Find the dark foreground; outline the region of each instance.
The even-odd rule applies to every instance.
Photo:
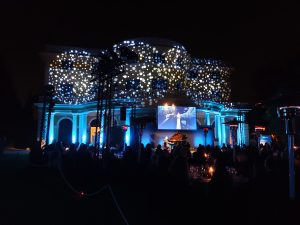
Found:
[[[177,181],[165,175],[145,172],[137,166],[125,167],[117,162],[113,168],[105,172],[101,169],[63,171],[66,177],[76,189],[89,193],[97,190],[106,184],[110,184],[121,209],[130,225],[193,224],[300,224],[299,203],[299,198],[295,201],[288,200],[288,183],[287,176],[278,176],[274,174],[266,174],[249,183],[236,186],[225,192],[219,190],[212,192],[206,184],[196,183],[188,184]],[[78,195],[69,188],[62,178],[58,170],[48,168],[44,166],[35,166],[28,164],[28,155],[20,155],[13,154],[3,156],[0,160],[0,225],[28,224],[32,225],[39,224],[126,224],[117,208],[110,192],[106,189],[96,195],[90,197]],[[300,193],[298,185],[296,192]]]

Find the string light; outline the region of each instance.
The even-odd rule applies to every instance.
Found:
[[[161,46],[158,44],[151,44],[144,41],[132,40],[127,40],[113,46],[113,49],[120,58],[122,58],[121,47],[126,47],[135,52],[138,56],[138,60],[134,62],[129,62],[119,67],[124,72],[113,79],[116,87],[114,94],[114,99],[123,99],[139,101],[143,104],[153,104],[170,94],[181,91],[191,98],[196,104],[203,100],[208,100],[221,103],[229,102],[231,90],[229,84],[229,79],[232,69],[219,60],[215,60],[192,58],[183,45],[173,44]],[[60,102],[66,104],[79,104],[94,101],[96,93],[95,83],[91,83],[93,66],[99,59],[92,57],[89,53],[82,51],[70,51],[57,55],[50,65],[49,75],[49,83],[55,86],[57,93],[57,97]]]
[[[89,52],[72,50],[67,52],[59,54],[55,59],[51,62],[49,70],[49,84],[54,85],[56,92],[56,97],[60,103],[69,104],[78,104],[93,101],[95,98],[95,84],[90,82],[92,78],[91,71],[92,73],[93,65],[97,62],[96,58],[91,56]]]
[[[119,56],[121,53],[119,49],[124,45],[139,55],[139,61],[133,64],[129,63],[123,66],[124,75],[118,81],[118,87],[121,91],[116,93],[114,97],[121,98],[139,99],[142,101],[156,102],[167,94],[181,90],[188,96],[197,103],[201,100],[208,100],[222,103],[229,101],[230,97],[229,75],[232,69],[219,60],[213,60],[192,58],[183,46],[178,45],[172,46],[155,46],[142,41],[129,40],[121,42],[119,45],[114,45],[114,50]],[[128,86],[128,81],[136,82],[137,86]]]
[[[126,72],[118,80],[118,87],[120,91],[115,93],[115,98],[128,99],[139,99],[143,101],[149,100],[149,102],[157,102],[158,99],[165,97],[166,94],[177,88],[178,84],[183,83],[185,78],[185,72],[191,60],[190,56],[182,46],[174,46],[160,50],[159,46],[155,46],[141,41],[129,40],[114,46],[114,51],[121,57],[121,54],[120,48],[125,46],[139,55],[139,60],[134,63],[128,63],[122,66],[122,70]],[[131,85],[129,89],[128,81],[134,82],[137,86]]]
[[[187,94],[189,96],[196,102],[202,100],[206,100],[223,103],[230,101],[230,95],[231,91],[229,83],[229,77],[233,69],[227,66],[223,62],[218,60],[198,59],[193,59],[193,63],[191,67],[190,71],[192,71],[194,76],[188,76],[186,84]]]

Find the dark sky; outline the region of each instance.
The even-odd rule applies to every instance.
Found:
[[[194,57],[207,57],[224,60],[235,68],[232,78],[232,99],[239,101],[258,101],[274,94],[280,86],[294,84],[300,62],[300,19],[299,6],[291,3],[280,4],[255,2],[253,1],[237,3],[205,3],[182,1],[178,3],[161,3],[153,1],[130,3],[123,2],[119,3],[114,2],[109,5],[100,1],[96,4],[88,1],[75,2],[43,1],[37,2],[12,0],[0,2],[0,40],[0,77],[2,93],[16,93],[18,99],[23,102],[32,94],[36,92],[43,81],[43,72],[39,55],[47,44],[97,48],[109,48],[113,44],[128,38],[144,37],[148,36],[172,39],[183,44]],[[296,73],[289,69],[291,64],[295,68]]]

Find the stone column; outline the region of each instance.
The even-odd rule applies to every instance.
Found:
[[[128,147],[130,144],[131,129],[129,128],[131,128],[130,125],[131,127],[130,121],[131,113],[131,109],[129,108],[127,108],[126,113],[126,118],[125,125],[129,126],[128,127],[128,128],[125,134],[125,142]]]
[[[218,144],[221,148],[222,144],[222,131],[221,120],[220,115],[216,114],[215,117],[215,122],[216,136],[218,140]]]
[[[77,134],[77,113],[73,113],[72,116],[72,143],[76,143],[78,141]]]
[[[241,121],[244,123],[241,123],[241,128],[242,140],[242,144],[246,144],[246,137],[245,122],[244,124],[245,120],[245,115],[242,115],[241,117]]]
[[[50,117],[50,121],[49,134],[49,144],[51,144],[53,142],[54,138],[54,118],[55,114],[56,113],[52,112]]]
[[[221,122],[222,138],[221,137],[222,142],[221,145],[222,145],[224,144],[222,143],[227,144],[226,139],[226,128],[224,122],[225,124],[225,116],[221,116],[220,118]]]
[[[79,135],[78,140],[81,144],[82,143],[86,144],[87,142],[87,137],[88,139],[87,134],[87,113],[83,113],[79,114]]]
[[[211,113],[207,112],[205,114],[205,125],[210,126],[211,125],[210,120],[210,114]]]
[[[240,145],[241,143],[241,123],[238,123],[238,126],[236,131],[237,139],[237,145]],[[236,117],[237,120],[239,120],[239,117]]]

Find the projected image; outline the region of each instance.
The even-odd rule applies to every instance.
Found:
[[[157,117],[158,125],[158,129],[165,130],[195,130],[197,129],[196,120],[196,108],[194,107],[182,107],[176,106],[172,105],[174,106],[158,106],[158,119]]]

